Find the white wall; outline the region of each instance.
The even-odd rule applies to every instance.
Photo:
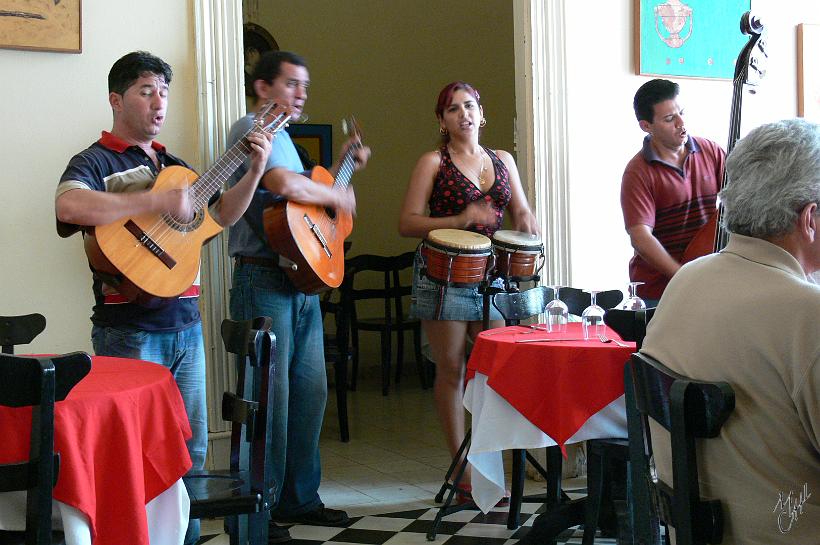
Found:
[[[170,63],[174,70],[167,124],[159,140],[194,165],[198,164],[197,122],[192,3],[188,1],[145,0],[137,4],[128,0],[84,1],[82,5],[82,54],[0,50],[0,72],[3,84],[0,88],[0,117],[3,129],[0,133],[0,147],[3,151],[3,167],[0,171],[0,193],[3,205],[0,220],[0,315],[41,312],[49,321],[45,332],[24,350],[32,352],[90,350],[91,279],[78,234],[64,241],[56,236],[53,197],[58,179],[71,156],[98,139],[101,130],[111,129],[111,115],[107,100],[107,73],[114,60],[134,49],[147,49]]]
[[[585,2],[567,1],[567,24],[568,86],[572,236],[572,284],[579,287],[624,287],[628,279],[627,265],[632,252],[623,224],[619,199],[621,175],[627,162],[640,148],[644,133],[639,128],[631,107],[634,93],[640,85],[652,78],[635,75],[632,59],[633,0],[589,0]],[[796,24],[801,23],[820,23],[820,3],[797,0],[753,0],[752,10],[760,16],[768,32],[769,55],[768,72],[755,95],[744,95],[742,135],[761,123],[797,116],[796,77]],[[686,78],[669,78],[681,84],[681,101],[686,111],[686,123],[690,133],[712,139],[726,147],[733,85],[730,80],[702,80]]]

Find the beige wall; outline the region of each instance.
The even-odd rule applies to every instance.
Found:
[[[0,222],[0,315],[36,312],[44,314],[49,322],[46,330],[26,351],[55,351],[90,350],[91,279],[78,235],[66,240],[58,239],[54,225],[53,197],[57,182],[69,158],[98,138],[101,130],[111,129],[111,115],[107,100],[107,74],[112,62],[127,52],[143,48],[164,58],[174,69],[168,120],[159,140],[196,166],[198,158],[194,36],[191,1],[144,0],[137,5],[127,0],[85,1],[82,6],[83,53],[79,54],[0,50],[0,73],[3,81],[0,96],[2,127],[0,138],[4,166],[0,171],[0,193],[2,197],[2,218]]]
[[[334,127],[334,155],[342,141],[339,119],[354,113],[373,152],[368,168],[353,178],[358,200],[358,213],[351,238],[353,244],[350,254],[370,253],[395,254],[414,248],[418,240],[400,238],[397,231],[398,214],[409,177],[419,155],[437,146],[439,133],[434,111],[438,91],[449,82],[460,78],[475,85],[481,93],[488,122],[483,139],[487,145],[512,151],[514,108],[514,70],[512,38],[512,3],[508,0],[390,0],[301,0],[274,0],[259,3],[259,17],[255,22],[269,30],[283,50],[291,50],[307,58],[312,82],[306,109],[312,123],[331,123]]]

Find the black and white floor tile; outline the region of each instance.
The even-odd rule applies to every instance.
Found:
[[[507,508],[495,509],[486,514],[473,510],[466,510],[446,516],[440,524],[434,541],[428,541],[427,536],[434,522],[438,508],[425,508],[381,514],[352,517],[349,525],[343,528],[297,525],[290,527],[291,545],[347,545],[356,544],[379,545],[414,545],[437,544],[460,545],[513,545],[530,530],[534,518],[543,508],[536,504],[526,504],[522,505],[522,526],[515,530],[507,529]],[[558,544],[581,544],[582,528],[571,528],[557,538]],[[205,530],[199,544],[217,545],[227,538],[223,535],[209,535]],[[597,537],[596,545],[615,544],[615,540]]]

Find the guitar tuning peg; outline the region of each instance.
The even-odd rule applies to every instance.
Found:
[[[349,135],[349,130],[348,123],[346,119],[342,119],[341,123],[342,125],[342,130],[345,135]]]

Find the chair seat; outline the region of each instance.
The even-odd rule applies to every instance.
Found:
[[[0,545],[25,545],[25,532],[5,531],[0,530]],[[65,545],[64,532],[54,531],[52,532],[51,543],[53,545]]]
[[[183,480],[191,501],[190,518],[209,518],[261,512],[262,508],[262,497],[261,492],[251,490],[249,472],[245,471],[236,472],[218,471],[200,471],[184,476]]]

